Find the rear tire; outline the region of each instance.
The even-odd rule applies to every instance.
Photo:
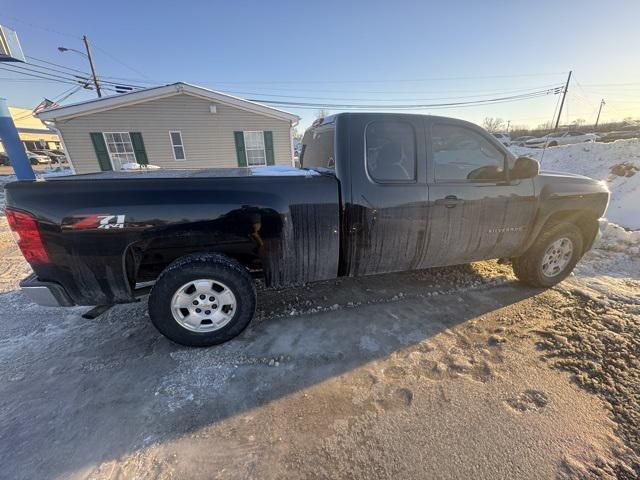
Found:
[[[151,321],[160,332],[174,342],[188,346],[203,347],[219,344],[234,338],[246,328],[255,313],[256,303],[256,293],[253,281],[247,270],[235,261],[223,255],[214,253],[205,253],[185,256],[178,259],[171,264],[161,273],[150,294],[148,302]]]
[[[514,259],[512,263],[515,275],[521,281],[531,286],[547,288],[559,283],[569,275],[582,256],[584,243],[581,231],[576,225],[564,222],[558,223],[553,222],[545,226],[534,243],[525,254]]]

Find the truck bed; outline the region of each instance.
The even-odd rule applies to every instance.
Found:
[[[340,234],[339,181],[329,173],[275,166],[271,167],[195,170],[160,170],[113,172],[54,177],[46,180],[13,182],[6,186],[7,207],[27,212],[36,219],[51,262],[33,266],[38,280],[59,282],[69,294],[72,303],[80,305],[110,304],[133,301],[135,283],[154,279],[171,261],[185,254],[206,251],[221,252],[262,273],[267,285],[275,286],[334,278],[338,272]]]

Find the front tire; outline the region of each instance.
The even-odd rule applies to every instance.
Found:
[[[161,333],[174,342],[188,346],[204,347],[222,343],[233,338],[242,332],[250,322],[255,312],[256,302],[256,293],[253,281],[247,270],[235,261],[221,254],[205,253],[185,256],[178,259],[171,264],[161,273],[150,294],[148,303],[151,320],[154,325]]]
[[[514,259],[512,263],[514,272],[517,278],[526,284],[536,287],[548,288],[564,280],[571,272],[583,254],[583,238],[580,229],[574,224],[560,222],[550,224],[544,227],[538,238],[525,254]]]

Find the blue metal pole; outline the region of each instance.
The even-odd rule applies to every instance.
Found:
[[[35,180],[35,176],[29,160],[26,154],[25,149],[20,140],[19,135],[9,111],[6,99],[0,97],[0,139],[15,171],[18,180]]]

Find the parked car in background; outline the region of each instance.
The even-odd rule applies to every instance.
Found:
[[[516,138],[511,141],[511,145],[515,145],[520,147],[524,147],[526,142],[526,141],[536,138],[533,136],[521,136]]]
[[[49,156],[31,151],[26,151],[27,156],[31,164],[31,165],[48,164],[52,161],[51,160]]]
[[[505,146],[508,147],[511,145],[511,139],[509,134],[507,133],[493,133],[492,135]]]
[[[539,147],[549,147],[587,142],[593,142],[597,140],[598,136],[592,133],[585,133],[573,131],[569,131],[565,132],[557,132],[542,137],[530,139],[525,142],[525,146],[534,148]]]
[[[33,150],[30,152],[37,154],[46,156],[50,159],[52,163],[61,163],[66,160],[66,158],[64,154],[57,153],[56,151],[45,149],[41,149],[43,150]]]
[[[4,153],[0,153],[0,166],[10,166],[11,164],[8,156]]]
[[[600,135],[599,141],[606,142],[610,142],[621,139],[640,138],[640,126],[628,126],[615,131],[608,132],[602,133]]]

